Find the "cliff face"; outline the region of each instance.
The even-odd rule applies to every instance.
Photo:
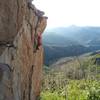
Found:
[[[31,0],[1,0],[0,3],[0,100],[36,100],[40,93],[41,79],[42,74],[43,56],[43,50],[42,46],[39,46],[37,50],[34,46],[35,45],[34,40],[38,38],[34,35],[38,34],[43,33],[44,30],[46,26],[46,21],[47,19],[48,18],[43,16],[44,13],[43,12],[36,9],[34,5],[31,4]]]

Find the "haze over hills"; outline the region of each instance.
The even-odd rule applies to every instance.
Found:
[[[62,57],[71,56],[80,55],[84,53],[91,52],[93,52],[97,50],[100,50],[100,27],[83,27],[72,26],[68,27],[61,27],[48,30],[43,34],[43,42],[45,53],[45,64],[47,65],[51,64],[57,60]]]

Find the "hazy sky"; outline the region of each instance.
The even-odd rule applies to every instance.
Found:
[[[68,26],[72,25],[83,26],[100,26],[100,0],[34,0],[33,2],[36,6],[36,7],[45,12],[46,16],[48,16],[48,25],[47,29],[48,28],[63,26]]]

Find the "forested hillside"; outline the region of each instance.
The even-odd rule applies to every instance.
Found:
[[[68,57],[61,59],[57,62],[48,68],[46,66],[45,69],[43,81],[42,88],[41,99],[44,100],[100,100],[100,54],[96,53],[97,54],[86,54],[81,56],[69,57]]]
[[[68,56],[75,56],[90,52],[94,52],[98,50],[100,50],[100,27],[83,27],[71,26],[69,27],[61,27],[49,30],[46,31],[43,36],[43,41],[45,57],[45,64],[48,65],[49,65],[53,63],[56,61],[60,58]]]

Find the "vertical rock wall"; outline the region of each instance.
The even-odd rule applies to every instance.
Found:
[[[0,91],[0,100],[36,100],[40,93],[41,79],[42,74],[43,58],[43,50],[42,46],[38,47],[40,48],[34,52],[34,42],[35,34],[42,33],[43,33],[44,30],[46,26],[46,21],[47,19],[48,18],[43,16],[44,13],[43,12],[36,9],[34,5],[31,4],[29,0],[1,0],[0,3],[0,42],[4,43],[9,43],[9,45],[0,46]],[[7,65],[2,65],[2,63],[5,64]]]

